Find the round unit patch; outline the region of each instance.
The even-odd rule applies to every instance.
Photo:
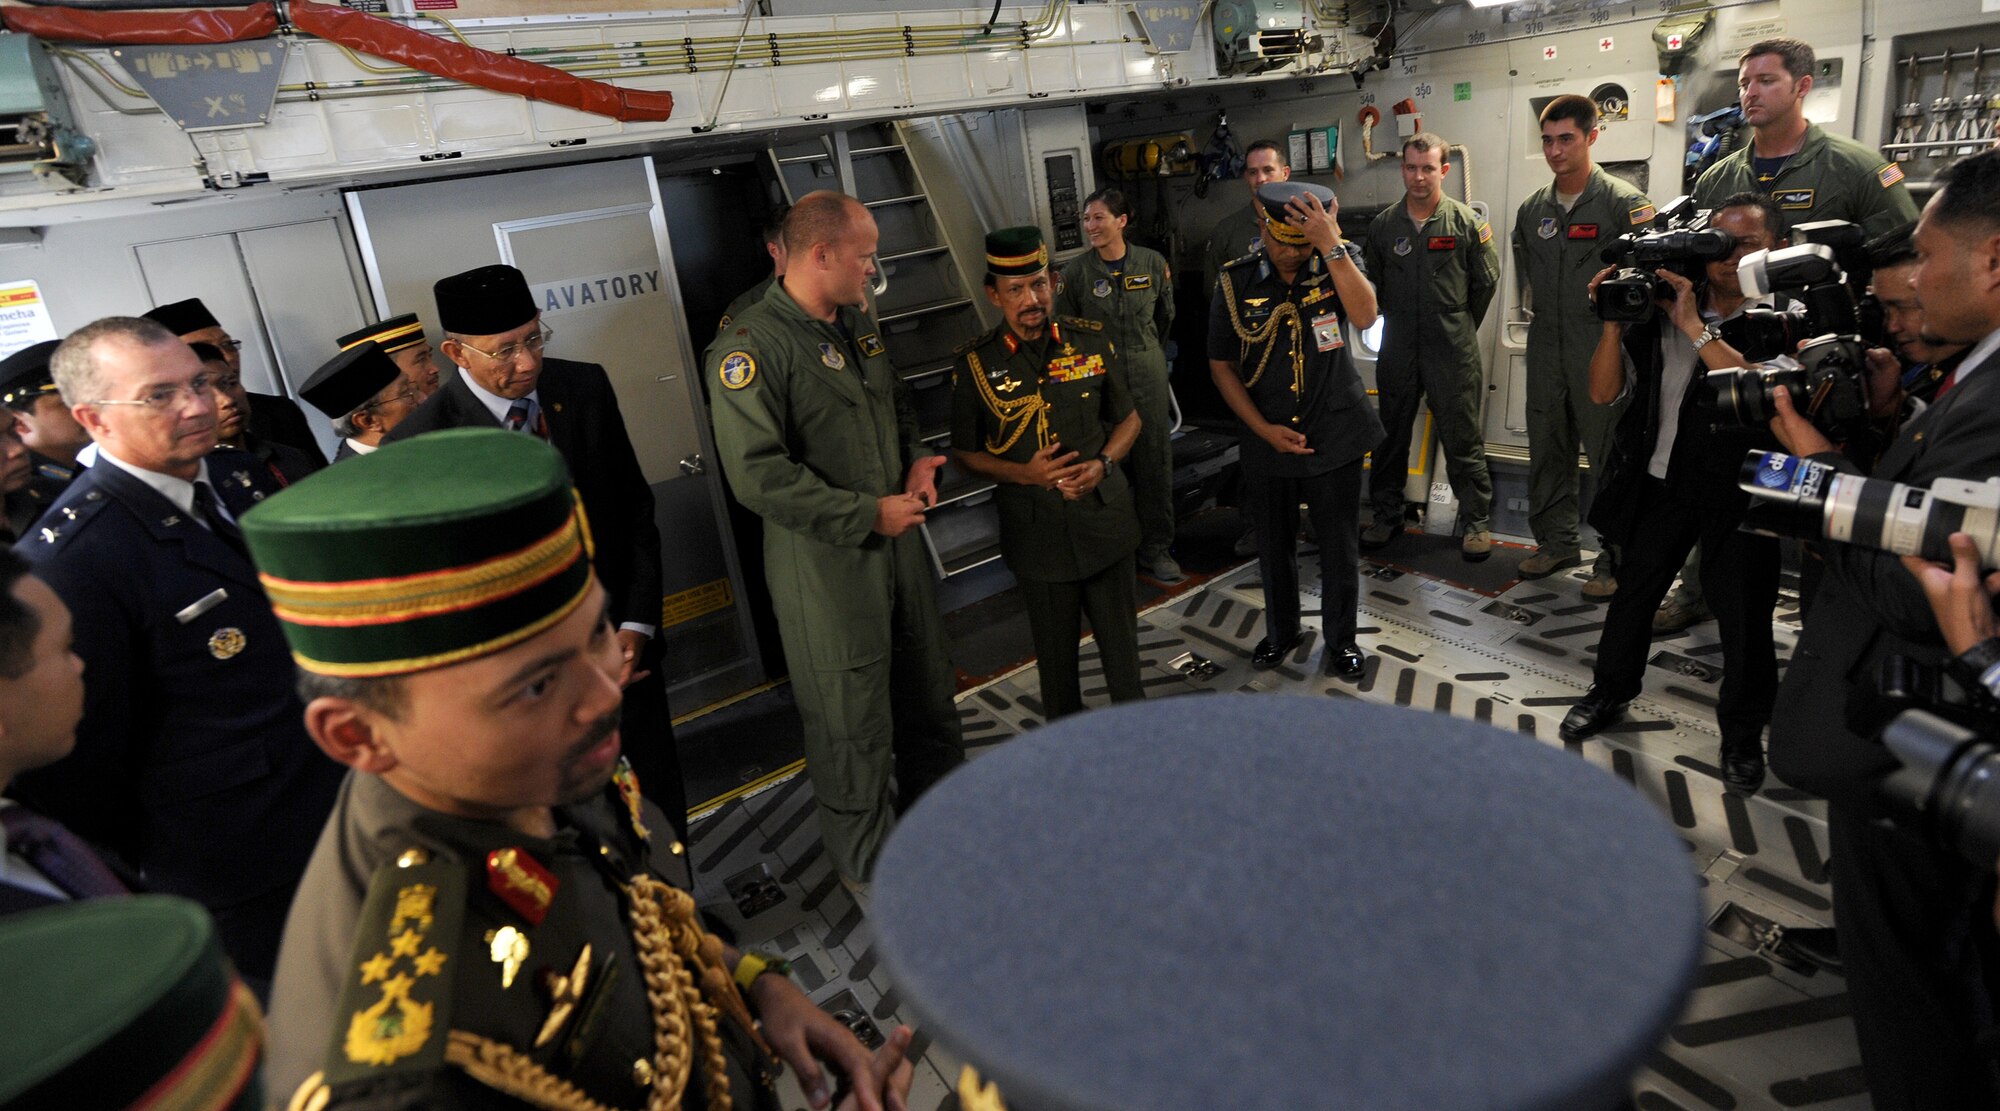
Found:
[[[747,352],[737,351],[726,355],[719,366],[719,378],[725,387],[733,390],[745,388],[753,381],[756,371],[756,362]]]
[[[247,639],[242,631],[235,627],[225,627],[215,631],[209,639],[208,646],[212,656],[219,660],[228,660],[239,654],[247,645]]]

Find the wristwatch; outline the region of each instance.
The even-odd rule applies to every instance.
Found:
[[[1106,476],[1114,466],[1114,462],[1107,453],[1100,452],[1096,457],[1099,462],[1103,465]]]
[[[792,963],[778,955],[745,950],[733,970],[733,978],[740,990],[747,992],[758,977],[768,972],[783,975],[789,975]]]
[[[1947,670],[1957,682],[1971,693],[1982,693],[2000,699],[2000,635],[1979,642],[1947,664]]]
[[[1694,350],[1698,353],[1708,344],[1720,338],[1720,331],[1714,323],[1707,324],[1693,343]]]

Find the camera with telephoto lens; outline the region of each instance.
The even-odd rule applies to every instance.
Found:
[[[1969,534],[1986,567],[2000,566],[2000,475],[1981,482],[1949,478],[1937,478],[1928,489],[1839,471],[1829,465],[1775,451],[1747,452],[1739,476],[1739,486],[1752,496],[1742,527],[1747,531],[1776,536],[1849,543],[1902,555],[1917,555],[1943,564],[1953,562],[1947,539],[1956,531]]]
[[[1728,257],[1735,249],[1734,238],[1723,230],[1708,227],[1710,212],[1694,210],[1692,197],[1682,196],[1660,210],[1657,218],[1663,229],[1645,234],[1630,233],[1616,239],[1601,252],[1602,261],[1619,267],[1617,272],[1598,284],[1595,302],[1599,318],[1609,322],[1636,324],[1650,320],[1660,301],[1673,301],[1675,289],[1654,272],[1663,269],[1679,274],[1699,286],[1706,281],[1705,264]]]
[[[1775,395],[1780,389],[1790,393],[1794,408],[1835,441],[1849,439],[1865,426],[1869,408],[1866,349],[1887,342],[1878,304],[1868,315],[1852,289],[1866,284],[1868,271],[1860,228],[1846,221],[1821,221],[1792,228],[1793,246],[1748,254],[1738,263],[1742,293],[1749,298],[1779,297],[1802,308],[1804,339],[1794,339],[1795,324],[1770,308],[1746,310],[1746,328],[1755,335],[1753,346],[1794,345],[1796,350],[1747,367],[1711,372],[1704,377],[1705,405],[1719,413],[1718,424],[1744,426],[1767,424],[1776,414]],[[1872,320],[1871,334],[1864,336],[1863,327]]]
[[[1965,725],[1924,709],[1905,709],[1882,729],[1879,738],[1902,765],[1883,779],[1878,792],[1900,825],[1922,831],[1943,848],[1982,870],[1992,869],[2000,855],[2000,741],[2000,715],[1990,709],[1975,723]]]

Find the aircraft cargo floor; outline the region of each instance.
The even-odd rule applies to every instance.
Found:
[[[1261,633],[1261,595],[1254,562],[1142,614],[1139,637],[1149,698],[1226,691],[1278,691],[1390,703],[1477,719],[1553,746],[1560,717],[1585,688],[1604,604],[1581,596],[1582,571],[1510,586],[1495,597],[1388,564],[1364,562],[1360,642],[1372,657],[1364,677],[1351,683],[1318,676],[1317,593],[1304,598],[1308,640],[1277,670],[1253,672],[1248,659]],[[1684,838],[1710,914],[1725,902],[1787,926],[1831,924],[1823,804],[1772,779],[1753,799],[1728,794],[1720,781],[1712,707],[1721,651],[1712,622],[1655,642],[1647,689],[1622,724],[1567,750],[1629,782],[1662,809]],[[1868,1106],[1842,980],[1823,971],[1799,974],[1710,931],[1701,972],[1685,1014],[1633,1084],[1633,1106],[1641,1110],[1811,1108],[1862,1111]],[[795,961],[795,977],[814,999],[876,1036],[906,1018],[874,955],[869,924],[822,856],[808,780],[798,774],[729,801],[698,819],[691,834],[700,902],[737,930],[744,944],[778,951]],[[962,693],[958,704],[968,745],[976,755],[1042,723],[1032,664]],[[909,1105],[917,1111],[953,1110],[959,1063],[919,1029],[921,1061]],[[1776,631],[1782,663],[1797,635],[1796,598],[1786,597]],[[1093,647],[1083,653],[1086,701],[1105,704]],[[1301,579],[1316,591],[1317,569],[1302,567]],[[1518,558],[1512,551],[1496,551],[1494,562]],[[785,1106],[805,1107],[793,1088]]]

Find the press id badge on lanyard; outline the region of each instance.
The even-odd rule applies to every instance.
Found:
[[[1344,343],[1341,335],[1339,319],[1336,313],[1329,312],[1313,318],[1311,325],[1317,351],[1324,353],[1343,347]]]

